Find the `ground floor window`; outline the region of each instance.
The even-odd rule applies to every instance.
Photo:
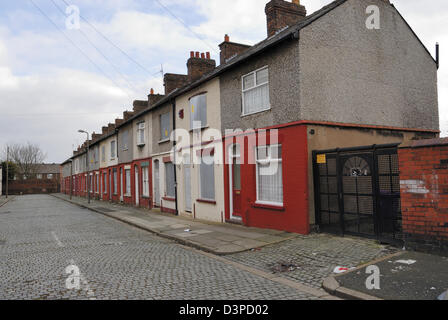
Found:
[[[148,167],[142,167],[142,188],[143,196],[148,197],[149,197],[149,172]]]
[[[173,163],[169,162],[165,164],[165,172],[166,192],[166,196],[169,197],[174,198],[175,196],[175,186],[174,171],[174,167]]]
[[[129,169],[125,169],[126,189],[126,195],[130,196],[131,194],[131,170]]]
[[[118,187],[117,182],[118,184],[117,173],[117,169],[113,169],[113,174],[114,184],[114,188],[113,186],[114,190],[113,193],[116,195],[118,191]]]
[[[202,161],[201,161],[199,173],[200,177],[200,198],[204,200],[215,200],[215,187],[214,164],[214,156],[212,155],[202,156]]]
[[[95,190],[97,194],[99,191],[99,175],[98,173],[94,176],[96,176],[96,179]]]
[[[256,152],[256,159],[257,198],[257,202],[276,205],[283,205],[283,190],[282,167],[282,150],[281,145],[273,145],[271,146],[267,146],[257,147]]]
[[[104,173],[103,176],[103,193],[106,194],[107,192],[107,173]]]

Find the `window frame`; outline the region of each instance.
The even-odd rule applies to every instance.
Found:
[[[268,86],[268,93],[269,91],[269,82],[270,84],[269,78],[269,66],[267,65],[242,76],[241,79],[242,104],[241,117],[242,117],[266,111],[271,110],[270,97],[270,93],[269,96],[268,103],[268,107],[264,109],[253,112],[247,113],[245,113],[245,101],[244,97],[245,93],[250,92],[248,91],[254,90],[267,84]],[[260,70],[261,71],[265,69],[266,69],[268,70],[268,77],[267,82],[257,85],[257,74]],[[254,86],[248,89],[244,89],[244,79],[250,75],[254,75]]]
[[[144,146],[146,143],[145,135],[146,127],[145,121],[142,121],[137,123],[137,146]],[[141,139],[142,135],[143,137],[143,142]],[[141,133],[142,132],[144,133]]]
[[[132,195],[132,186],[131,188],[132,180],[131,169],[125,169],[124,175],[125,179],[125,191],[126,191],[124,195],[127,197],[131,197]],[[129,171],[129,182],[128,180],[128,176],[127,174]],[[129,188],[129,193],[128,191]]]
[[[255,171],[256,181],[256,204],[273,206],[276,207],[284,207],[284,195],[283,162],[283,148],[282,144],[278,143],[278,144],[255,146],[255,159],[256,164],[255,168],[256,172]],[[259,164],[269,164],[273,162],[276,162],[282,164],[282,186],[283,190],[282,195],[282,202],[268,201],[264,200],[260,200],[259,195]],[[270,150],[273,148],[272,147],[282,147],[282,153],[281,158],[272,159],[272,151],[269,152],[269,157],[266,159],[258,160],[258,150],[262,148],[267,148]]]
[[[149,198],[150,194],[149,189],[149,168],[148,166],[144,166],[143,168],[142,166],[142,175],[141,173],[142,180],[142,196],[145,197]]]
[[[170,162],[166,162],[164,163],[165,183],[165,196],[168,198],[173,198],[173,200],[176,196],[176,182],[174,176],[175,175],[174,170],[176,170],[174,163]],[[168,166],[171,166],[172,168],[172,181],[173,185],[172,186],[173,190],[173,194],[168,194],[168,174],[167,176],[168,170]]]
[[[171,112],[167,112],[159,115],[160,136],[159,142],[162,143],[162,142],[166,142],[170,140],[171,118],[170,120],[171,114]],[[165,138],[164,132],[161,131],[163,130],[162,123],[162,118],[163,116],[167,116],[168,118],[168,128],[166,129],[168,133],[168,137]]]
[[[115,160],[116,155],[115,153],[116,149],[115,151],[116,146],[115,143],[116,143],[115,140],[112,140],[110,143],[110,160]],[[113,149],[112,147],[113,145]]]
[[[123,130],[122,137],[122,151],[127,151],[129,148],[129,130]]]
[[[189,103],[190,121],[190,131],[196,130],[200,130],[204,129],[208,127],[208,99],[207,101],[208,96],[208,92],[204,91],[196,94],[188,99]],[[202,97],[203,95],[205,99],[205,113],[204,111],[205,117],[204,121],[203,122],[201,118],[201,126],[199,127],[194,127],[193,124],[193,113],[197,113],[196,112],[192,112],[192,106],[191,101],[196,98]]]

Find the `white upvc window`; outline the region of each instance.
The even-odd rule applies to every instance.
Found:
[[[202,94],[192,97],[190,100],[190,129],[201,129],[207,127],[207,98],[206,94]]]
[[[282,149],[281,145],[272,145],[268,146],[256,147],[256,167],[257,203],[278,206],[283,206],[283,188],[282,165]]]
[[[106,151],[105,146],[102,146],[102,162],[105,162],[106,160]]]
[[[269,82],[269,74],[268,67],[264,67],[242,77],[242,116],[248,115],[268,110],[270,109]]]
[[[142,167],[142,186],[143,196],[145,197],[149,197],[149,171],[148,167]]]
[[[111,150],[110,151],[110,156],[111,160],[115,159],[115,148],[116,150],[115,144],[115,140],[113,140],[112,142],[111,140],[110,146]]]
[[[37,174],[37,179],[42,179],[43,175],[42,177],[42,174]]]
[[[139,122],[137,126],[137,144],[138,146],[142,146],[145,145],[145,122]]]
[[[125,169],[125,171],[126,193],[127,196],[131,196],[131,170],[129,169]]]
[[[202,156],[202,160],[200,166],[199,174],[200,176],[199,182],[200,186],[200,198],[203,200],[208,200],[215,201],[215,184],[214,161],[214,155],[205,155],[207,156]]]

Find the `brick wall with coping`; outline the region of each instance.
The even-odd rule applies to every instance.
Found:
[[[415,142],[408,146],[404,146],[399,149],[399,157],[402,213],[403,219],[403,231],[407,248],[430,252],[448,253],[448,139],[429,139]]]

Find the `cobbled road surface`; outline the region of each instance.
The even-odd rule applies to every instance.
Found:
[[[8,203],[0,208],[0,299],[168,299],[186,299],[191,300],[214,299],[239,299],[243,300],[274,299],[313,299],[315,297],[235,267],[128,225],[46,195],[17,196]],[[78,280],[80,288],[75,288]]]

